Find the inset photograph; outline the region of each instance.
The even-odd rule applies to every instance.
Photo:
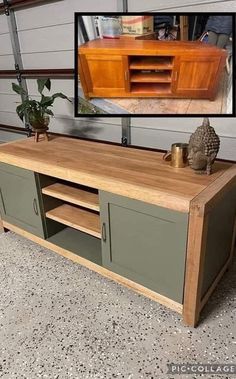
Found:
[[[158,116],[167,115],[187,116],[192,115],[227,115],[231,116],[235,115],[233,97],[234,93],[233,84],[233,54],[235,39],[233,32],[234,15],[230,13],[198,14],[147,13],[143,14],[87,14],[75,13],[75,116],[98,114],[118,116],[129,114],[133,116],[144,115]]]

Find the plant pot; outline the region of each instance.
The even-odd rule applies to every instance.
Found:
[[[38,117],[38,115],[32,114],[29,117],[29,121],[31,126],[32,126],[33,131],[47,131],[48,129],[48,124],[49,126],[50,119],[49,115],[46,114],[42,117]]]

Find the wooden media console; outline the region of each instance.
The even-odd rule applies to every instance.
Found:
[[[185,324],[195,327],[198,323],[200,312],[222,276],[230,264],[233,255],[235,235],[236,195],[236,165],[227,163],[215,162],[212,176],[197,175],[188,167],[178,169],[171,167],[168,162],[163,161],[161,153],[63,137],[50,137],[50,141],[34,142],[33,138],[8,143],[0,146],[0,207],[1,217],[0,228],[11,230],[126,286],[182,314]]]
[[[227,52],[214,46],[196,41],[196,42],[135,40],[104,40],[98,39],[86,43],[80,46],[78,55],[79,63],[79,74],[84,94],[87,99],[95,97],[151,97],[174,98],[197,98],[214,100],[216,96],[221,75],[226,62]]]

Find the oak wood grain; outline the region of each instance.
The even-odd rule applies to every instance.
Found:
[[[198,207],[192,207],[190,210],[188,234],[186,267],[184,296],[183,319],[185,324],[194,327],[196,326],[199,320],[201,299],[200,295],[202,282],[206,244],[206,240],[208,227],[208,218],[198,214]]]
[[[169,72],[168,71],[160,72],[145,72],[139,71],[141,72],[135,72],[131,74],[130,82],[136,82],[161,83],[170,83],[171,81],[171,76]]]
[[[0,145],[0,161],[47,175],[55,177],[75,183],[135,199],[183,212],[188,212],[190,203],[193,199],[233,165],[219,162],[214,163],[213,174],[209,176],[196,175],[189,167],[178,169],[171,167],[169,162],[163,161],[163,154],[156,152],[127,148],[89,141],[60,137],[50,136],[50,142],[42,141],[36,143],[30,138]]]
[[[227,52],[214,46],[196,41],[192,42],[186,41],[162,41],[125,39],[105,40],[96,39],[79,46],[78,51],[79,56],[84,57],[84,61],[81,61],[82,76],[88,83],[84,88],[82,80],[82,87],[86,96],[93,97],[137,97],[186,98],[215,99],[221,74],[226,60]],[[173,70],[173,75],[165,75],[157,81],[156,69],[169,70]],[[154,70],[153,74],[144,77],[139,70],[143,69]],[[142,86],[138,83],[137,85],[131,85],[129,90],[129,84],[138,81],[137,75],[141,76],[140,80],[145,82]],[[172,85],[154,86],[152,82],[168,82]],[[136,74],[133,76],[130,70],[136,70]]]
[[[0,216],[0,233],[3,232],[4,232],[3,222]]]
[[[101,238],[100,227],[99,215],[67,204],[64,204],[47,212],[46,213],[46,217],[81,231],[87,233],[96,237]]]
[[[75,188],[71,186],[60,183],[55,183],[42,189],[42,193],[51,196],[71,203],[77,205],[90,209],[97,211],[99,211],[99,201],[98,194],[87,191],[85,189]]]
[[[129,68],[132,69],[138,70],[143,69],[155,70],[159,69],[164,70],[169,70],[173,68],[172,59],[173,58],[167,57],[135,57],[137,58],[132,58]]]
[[[171,85],[168,83],[162,82],[164,83],[153,83],[152,79],[149,83],[135,83],[131,85],[131,94],[143,94],[155,96],[155,95],[159,95],[163,97],[165,97],[169,95],[170,94],[171,96]]]
[[[188,325],[196,326],[198,322],[201,310],[210,296],[232,260],[233,249],[235,238],[235,227],[232,237],[232,245],[230,255],[228,260],[217,276],[203,299],[201,297],[202,284],[206,250],[206,242],[208,227],[208,221],[211,210],[213,210],[215,205],[225,196],[227,196],[227,192],[235,188],[236,192],[236,165],[233,165],[213,182],[208,185],[203,191],[190,202],[189,224],[188,233],[187,253],[186,266],[183,313],[184,322]]]
[[[79,78],[81,82],[83,89],[85,98],[87,99],[89,98],[88,94],[89,90],[88,85],[88,79],[86,79],[84,71],[86,70],[86,66],[87,64],[85,59],[83,55],[79,55],[78,58],[78,66]]]
[[[158,55],[158,56],[170,54],[170,50],[173,55],[182,55],[187,53],[194,55],[200,55],[204,52],[210,55],[218,55],[220,52],[223,56],[227,53],[220,49],[215,46],[203,43],[196,41],[193,42],[189,41],[164,41],[150,40],[116,39],[115,40],[109,39],[97,39],[88,42],[79,46],[79,54],[89,54],[94,55],[98,54],[107,53],[107,49],[109,49],[109,54],[128,55]]]

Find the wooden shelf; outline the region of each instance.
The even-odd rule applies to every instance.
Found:
[[[142,72],[137,71],[137,72],[132,73],[130,79],[131,82],[150,83],[170,83],[171,81],[171,75],[169,71],[159,72],[152,72],[154,71],[146,72]]]
[[[141,94],[151,94],[155,95],[158,94],[162,94],[166,95],[171,93],[171,85],[168,83],[135,83],[131,85],[131,93],[136,94],[140,93]]]
[[[135,57],[137,58],[132,58],[129,68],[132,69],[156,69],[169,70],[173,68],[172,59],[171,57]]]
[[[71,203],[77,205],[82,206],[89,209],[97,211],[99,211],[99,201],[98,194],[87,191],[86,190],[74,187],[60,183],[56,183],[42,189],[42,193]]]
[[[95,213],[90,212],[86,210],[78,208],[74,206],[66,204],[60,206],[47,212],[46,213],[46,217],[53,220],[81,231],[89,234],[98,238],[101,238],[100,225],[99,215]]]

